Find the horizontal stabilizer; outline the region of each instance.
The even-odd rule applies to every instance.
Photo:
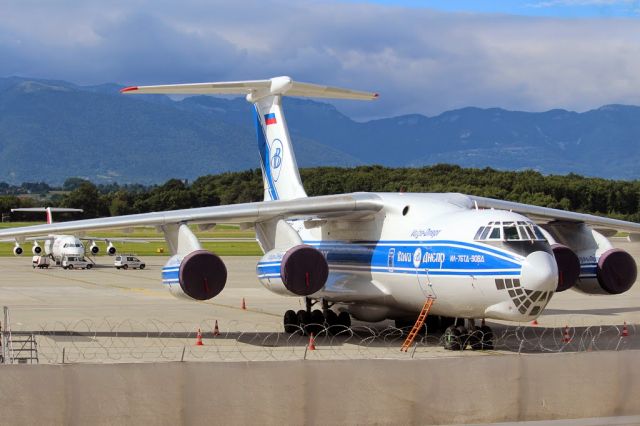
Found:
[[[83,212],[83,209],[70,208],[50,207],[49,208],[45,207],[34,207],[32,208],[17,208],[11,209],[11,212],[44,212],[48,211],[53,212]]]
[[[184,84],[145,86],[133,86],[122,89],[121,93],[132,94],[233,94],[246,94],[248,102],[255,102],[264,97],[274,95],[280,95],[304,97],[361,100],[375,100],[379,94],[306,83],[295,82],[289,77],[284,76],[265,80]]]

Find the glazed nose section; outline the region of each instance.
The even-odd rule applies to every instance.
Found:
[[[555,259],[551,254],[543,251],[537,251],[528,255],[522,264],[521,277],[520,281],[523,288],[536,291],[555,291],[558,281],[558,271]]]

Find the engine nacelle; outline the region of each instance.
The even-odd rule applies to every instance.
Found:
[[[35,242],[32,248],[32,253],[35,255],[40,255],[42,252],[42,248],[36,243]]]
[[[162,273],[163,284],[167,286],[172,295],[179,297],[184,297],[197,300],[208,300],[218,295],[223,289],[226,283],[227,275],[226,267],[223,262],[217,255],[205,250],[196,250],[183,257],[178,255],[172,256],[163,268]]]
[[[624,250],[613,248],[606,251],[600,255],[595,266],[595,277],[583,278],[576,285],[576,289],[588,294],[620,294],[629,290],[634,283],[637,277],[637,266],[632,256]]]
[[[96,245],[95,242],[92,242],[90,246],[90,251],[93,255],[97,255],[98,254],[100,250],[99,246]],[[114,252],[113,252],[115,255],[115,248],[116,247],[110,246],[114,248]]]
[[[287,249],[274,249],[264,255],[257,265],[257,272],[259,280],[268,290],[281,295],[292,296],[308,296],[321,290],[324,286],[328,277],[329,270],[327,261],[320,251],[308,245],[298,245]]]
[[[117,250],[116,249],[110,241],[107,247],[107,254],[111,256],[113,256],[115,255]]]
[[[13,252],[15,256],[19,256],[23,254],[23,250],[21,246],[20,245],[16,245],[13,249]]]
[[[580,274],[580,262],[578,256],[568,247],[561,244],[554,244],[551,246],[558,268],[558,284],[555,292],[561,292],[573,287],[578,281]]]

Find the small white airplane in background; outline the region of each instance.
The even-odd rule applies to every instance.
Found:
[[[233,223],[255,228],[257,239],[265,254],[257,265],[257,278],[268,290],[282,295],[306,298],[306,309],[284,313],[284,331],[307,330],[309,324],[350,326],[351,317],[370,323],[392,318],[399,325],[412,324],[421,312],[428,312],[428,328],[443,327],[446,349],[463,349],[459,336],[476,336],[475,348],[491,348],[493,336],[489,327],[476,327],[475,319],[490,319],[529,322],[541,314],[555,293],[571,288],[590,294],[619,294],[628,290],[636,280],[638,266],[627,252],[614,248],[605,236],[619,230],[629,232],[631,240],[640,238],[640,224],[590,215],[454,193],[361,193],[308,197],[302,185],[281,105],[282,95],[359,100],[376,100],[376,94],[295,82],[286,76],[268,80],[134,87],[122,89],[122,93],[157,94],[243,94],[253,104],[266,201],[75,221],[2,230],[0,236],[21,238],[44,232],[81,232],[89,230],[155,226],[163,232],[172,255],[162,270],[162,282],[172,294],[198,300],[210,300],[223,290],[227,277],[227,267],[217,255],[203,249],[187,224]]]
[[[110,256],[115,255],[117,250],[111,241],[126,241],[124,240],[98,237],[79,237],[72,235],[61,235],[49,234],[51,235],[33,236],[25,238],[16,238],[16,244],[13,250],[15,256],[23,254],[21,243],[27,241],[33,241],[32,254],[39,255],[43,254],[49,257],[58,264],[66,257],[79,257],[84,258],[86,253],[85,246],[82,241],[90,241],[89,251],[92,255],[96,255],[101,251],[95,241],[102,241],[108,244],[106,251]],[[11,212],[42,212],[46,213],[47,224],[53,224],[53,213],[58,212],[83,212],[83,209],[51,207],[34,207],[32,208],[19,208],[11,209]],[[43,241],[43,247],[39,246],[39,241]]]

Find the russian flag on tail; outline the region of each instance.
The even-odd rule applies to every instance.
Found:
[[[269,113],[264,116],[265,121],[265,125],[267,125],[276,124],[277,122],[276,118],[275,113]]]

